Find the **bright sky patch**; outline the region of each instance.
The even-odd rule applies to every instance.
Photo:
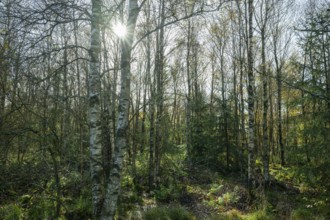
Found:
[[[112,28],[114,32],[119,38],[123,38],[125,37],[127,32],[126,27],[126,26],[121,23],[115,23]]]

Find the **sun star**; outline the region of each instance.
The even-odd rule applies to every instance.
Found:
[[[125,37],[127,32],[126,27],[126,26],[120,23],[115,23],[112,28],[114,32],[119,38],[123,38]]]

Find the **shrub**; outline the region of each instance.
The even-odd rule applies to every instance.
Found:
[[[148,210],[144,215],[144,219],[147,220],[193,220],[195,219],[188,211],[181,207],[159,207]]]
[[[23,210],[19,206],[15,204],[11,204],[6,206],[0,207],[0,217],[4,219],[5,220],[18,220],[23,219]]]
[[[261,210],[257,211],[253,213],[252,213],[245,218],[243,219],[250,220],[275,220],[277,219],[273,214],[269,213],[264,210]]]
[[[297,209],[293,211],[292,211],[291,215],[291,219],[294,220],[310,220],[314,219],[313,217],[313,213],[310,212],[312,211],[305,209],[300,208],[298,209]]]
[[[174,201],[179,199],[180,195],[180,190],[177,185],[172,184],[167,187],[161,185],[159,189],[155,190],[155,196],[158,201],[165,202]]]
[[[231,211],[221,214],[215,215],[208,219],[211,220],[241,220],[243,219],[240,213],[238,212],[240,211],[235,210],[231,210]]]

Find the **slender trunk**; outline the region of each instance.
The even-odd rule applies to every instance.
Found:
[[[7,4],[6,14],[7,20],[4,22],[6,26],[2,27],[5,32],[3,38],[3,40],[0,51],[0,106],[0,132],[2,132],[3,127],[5,124],[4,122],[5,114],[6,96],[8,84],[7,82],[10,69],[9,65],[9,59],[10,55],[9,53],[11,45],[10,38],[10,25],[11,21],[10,18],[11,4]],[[3,158],[0,158],[1,161],[5,164],[7,160],[7,152],[9,151],[9,147],[7,145],[7,140],[6,140],[4,135],[0,135],[0,150],[4,152]]]
[[[153,82],[152,84],[151,67],[151,38],[149,34],[147,37],[146,47],[147,57],[147,64],[146,71],[147,85],[148,83],[150,93],[149,98],[149,115],[150,119],[149,140],[149,149],[148,180],[148,188],[149,192],[153,190],[154,186],[154,152],[155,142],[154,144],[155,138],[155,122],[154,118],[155,114],[155,86]],[[151,22],[150,21],[150,3],[148,0],[147,7],[147,23]],[[149,27],[148,25],[148,31],[147,29],[148,32],[150,27]]]
[[[248,55],[247,59],[248,59],[247,63],[248,67],[248,112],[249,120],[248,118],[249,130],[248,155],[248,181],[250,189],[254,188],[255,184],[255,155],[255,117],[254,113],[255,109],[255,99],[254,90],[255,82],[253,68],[254,63],[253,54],[253,9],[254,11],[253,4],[253,0],[248,0]]]
[[[283,139],[283,134],[282,123],[283,125],[282,118],[282,70],[281,65],[279,62],[279,61],[277,53],[277,44],[278,43],[274,42],[274,56],[276,68],[277,91],[277,97],[278,95],[277,104],[277,108],[278,132],[278,142],[280,150],[280,158],[282,167],[284,164],[285,166],[284,148]]]
[[[238,110],[239,112],[238,106],[238,102],[237,83],[237,69],[236,65],[237,61],[236,62],[237,57],[236,46],[234,46],[235,56],[234,54],[233,65],[233,87],[234,105],[234,131],[235,143],[235,147],[238,147],[239,145],[239,144],[241,133],[239,129],[239,121]],[[242,155],[238,155],[241,157],[239,158],[238,159],[238,164],[242,172],[243,166],[241,158]],[[232,41],[233,45],[236,45],[236,39],[233,35],[233,39]],[[233,28],[232,28],[233,30],[235,29]]]
[[[90,136],[90,164],[91,168],[92,188],[93,210],[94,216],[99,219],[102,209],[102,202],[103,198],[102,191],[102,176],[103,172],[102,167],[102,130],[100,116],[101,116],[100,99],[100,62],[101,40],[100,34],[101,4],[101,0],[93,0],[92,3],[91,35],[90,48],[90,61],[88,81],[89,118]]]
[[[173,136],[171,141],[176,144],[180,144],[178,142],[178,137],[176,133],[177,129],[178,126],[176,122],[177,122],[178,112],[179,112],[177,108],[178,108],[178,94],[177,90],[178,86],[177,79],[178,70],[175,68],[171,70],[171,73],[173,82],[173,94],[174,92],[173,109],[172,114],[170,122],[172,125],[172,130],[175,132]]]
[[[240,44],[239,51],[239,69],[240,73],[239,78],[239,84],[240,104],[239,109],[241,122],[240,120],[241,139],[240,137],[241,145],[241,154],[243,157],[247,144],[246,134],[245,125],[245,119],[244,106],[245,106],[243,86],[244,84],[243,76],[244,74],[244,60],[245,50],[242,45],[246,45],[248,44],[244,44],[244,40],[245,34],[244,36],[243,21],[243,14],[238,0],[236,0],[237,9],[238,9],[240,15],[239,18],[239,46]],[[242,168],[241,173],[243,175],[243,169]],[[243,158],[241,158],[242,162]]]
[[[76,108],[77,108],[78,120],[76,123],[78,123],[78,134],[79,132],[78,146],[80,157],[80,171],[81,175],[83,175],[84,169],[84,160],[83,137],[83,126],[81,122],[83,115],[82,117],[81,105],[82,107],[81,96],[81,83],[80,74],[81,74],[80,70],[80,66],[78,61],[76,61],[77,89],[77,95],[78,97],[76,103],[77,103]],[[78,23],[76,20],[73,22],[74,28],[74,41],[75,45],[78,45]],[[76,47],[74,51],[76,59],[78,59],[79,55],[78,47]],[[73,11],[73,17],[75,17],[74,10]]]
[[[215,75],[216,71],[215,70],[216,60],[215,56],[216,57],[214,48],[213,47],[211,62],[211,86],[210,99],[211,111],[213,111],[214,94]]]
[[[265,40],[265,30],[266,22],[261,30],[261,53],[262,65],[261,63],[263,82],[263,114],[262,118],[263,130],[262,135],[263,133],[263,161],[264,183],[266,187],[269,182],[269,151],[268,134],[268,126],[267,122],[268,116],[268,77],[266,65],[266,59],[265,48],[266,44]]]
[[[303,100],[303,102],[301,106],[302,117],[303,119],[307,119],[306,112],[306,107],[304,99],[305,97],[305,92],[303,91],[301,91],[301,100]],[[306,135],[304,135],[304,148],[306,156],[307,163],[309,163],[310,162],[308,146],[308,136]],[[305,55],[304,60],[304,65],[302,74],[301,83],[304,84],[305,78],[305,74],[307,58],[307,55]],[[303,120],[303,128],[306,129],[307,125],[307,120]],[[311,68],[313,68],[312,66]]]
[[[66,29],[65,25],[64,27],[63,33],[64,37],[64,47],[65,47],[64,51],[64,55],[63,59],[64,61],[63,80],[63,90],[64,88],[63,95],[63,104],[62,133],[62,146],[63,152],[67,149],[68,143],[68,135],[70,124],[69,110],[70,106],[69,101],[69,97],[68,78],[68,52],[67,48],[68,44],[68,40],[66,34],[65,35]]]
[[[2,69],[0,73],[0,132],[1,132],[5,123],[4,124],[5,108],[6,96],[7,78],[7,71],[5,66],[4,68],[4,64],[3,61],[0,60],[0,66]],[[9,149],[6,145],[5,137],[4,135],[0,135],[0,147],[1,151],[5,152]],[[1,162],[3,162],[3,164],[5,164],[7,160],[7,155],[6,153],[2,155]]]
[[[55,183],[56,193],[56,203],[55,212],[55,216],[54,216],[56,219],[60,217],[60,213],[62,204],[61,199],[61,186],[59,172],[59,166],[58,162],[56,158],[56,156],[51,147],[48,147],[47,150],[49,151],[53,165]],[[54,147],[55,146],[58,144],[54,143]]]
[[[191,127],[192,107],[192,98],[191,91],[192,93],[191,84],[191,80],[190,63],[191,43],[191,22],[192,21],[188,20],[188,32],[187,43],[186,48],[187,46],[186,64],[187,78],[187,83],[188,89],[186,109],[186,137],[187,159],[189,166],[192,161],[192,154],[191,156],[192,150],[192,131]]]
[[[149,170],[148,177],[149,191],[152,191],[154,187],[154,144],[155,135],[154,132],[155,128],[154,124],[154,117],[155,107],[154,102],[152,99],[150,102],[150,122],[149,141]],[[152,98],[153,100],[153,97]]]
[[[140,146],[140,152],[143,153],[145,144],[146,144],[145,139],[146,141],[146,125],[145,127],[146,116],[147,112],[146,111],[147,102],[146,104],[147,87],[147,82],[148,81],[144,80],[146,82],[142,83],[144,84],[143,96],[142,111],[141,129],[141,135],[143,136],[141,145]],[[145,75],[145,79],[147,78]]]
[[[103,101],[103,105],[101,117],[102,119],[101,124],[102,122],[102,143],[103,161],[104,177],[105,181],[109,178],[108,173],[109,175],[110,170],[112,155],[111,133],[110,122],[110,107],[109,98],[108,94],[104,94]],[[105,85],[104,88],[108,88]]]
[[[164,141],[161,129],[162,129],[163,107],[164,97],[164,39],[164,34],[165,12],[165,0],[162,0],[160,7],[161,14],[160,17],[160,25],[161,27],[159,33],[159,38],[157,46],[156,61],[155,74],[157,89],[156,94],[157,92],[156,99],[157,104],[156,125],[156,135],[155,156],[155,174],[157,181],[157,185],[159,185],[160,176],[159,178],[161,157],[161,153]]]
[[[226,164],[227,170],[229,170],[230,162],[230,154],[229,150],[230,146],[229,138],[228,127],[228,119],[227,106],[226,99],[224,93],[226,92],[222,91],[223,95],[222,96],[223,100],[223,104],[224,118],[224,128],[225,136],[226,154]],[[224,81],[224,76],[223,78],[224,73],[222,73],[222,81]],[[222,86],[224,87],[224,82]]]
[[[327,103],[328,112],[330,113],[330,76],[328,63],[330,60],[330,56],[329,58],[330,52],[329,47],[325,45],[327,45],[327,39],[329,36],[328,34],[328,37],[324,34],[322,34],[322,55],[324,68],[325,76],[326,91]],[[328,123],[330,123],[330,115],[328,115]],[[328,49],[328,54],[327,52]]]
[[[239,84],[240,96],[240,107],[239,112],[240,110],[240,114],[241,122],[240,120],[241,138],[241,155],[243,156],[247,146],[246,130],[245,125],[245,106],[243,84],[244,86],[243,75],[244,74],[243,67],[243,60],[242,62],[243,57],[241,55],[240,62],[240,80]],[[242,176],[243,174],[243,169],[242,171]],[[243,158],[240,159],[243,160]]]
[[[269,107],[269,115],[270,113],[269,120],[269,142],[268,140],[269,146],[269,160],[273,162],[274,162],[274,157],[275,147],[274,147],[276,143],[275,144],[274,131],[274,108],[273,99],[273,95],[271,91],[273,91],[273,78],[272,73],[269,73],[268,80],[269,87],[268,91]]]
[[[133,134],[132,147],[132,169],[133,177],[137,176],[136,175],[136,159],[138,146],[139,142],[139,138],[138,138],[140,134],[139,131],[139,124],[140,108],[140,104],[141,86],[141,78],[140,76],[140,81],[138,87],[138,93],[136,99],[136,103],[135,112],[133,112],[133,114],[135,117],[134,122],[132,136]],[[141,72],[140,70],[139,72]]]
[[[131,58],[132,46],[134,38],[134,32],[138,15],[139,13],[139,9],[137,0],[129,0],[129,8],[127,24],[127,35],[125,40],[122,40],[121,63],[121,86],[119,103],[118,110],[118,123],[116,131],[116,135],[114,156],[114,160],[111,168],[109,180],[107,184],[105,199],[101,219],[106,220],[113,220],[116,212],[118,198],[120,191],[121,178],[124,156],[124,155],[128,147],[127,144],[127,139],[126,139],[128,127],[128,118],[130,102],[130,86],[131,70],[130,66]]]
[[[101,113],[102,120],[102,138],[103,162],[104,176],[105,182],[108,180],[112,161],[113,149],[113,144],[114,142],[112,124],[112,118],[111,114],[115,105],[112,98],[114,92],[113,89],[115,83],[111,82],[111,78],[109,74],[106,74],[102,80],[104,92],[102,92],[102,115]],[[103,57],[103,71],[104,73],[108,72],[110,68],[107,45],[106,38],[106,31],[104,26],[102,29]]]
[[[230,158],[229,151],[229,144],[228,123],[228,119],[227,102],[225,92],[225,79],[224,74],[225,76],[224,69],[224,59],[225,53],[224,55],[226,44],[224,40],[222,43],[221,41],[221,53],[220,62],[221,80],[221,86],[222,104],[223,118],[224,130],[226,151],[226,165],[227,171],[229,168],[229,156]]]
[[[111,163],[112,165],[114,154],[114,150],[116,131],[116,126],[117,122],[116,118],[117,116],[116,112],[117,106],[117,87],[118,75],[120,67],[119,49],[118,47],[115,58],[114,63],[115,71],[114,69],[113,77],[111,83],[112,86],[111,91],[111,100],[110,113],[111,111],[110,120],[110,126],[111,134],[110,132],[111,142],[111,147],[112,145],[111,154]],[[120,44],[120,41],[118,41],[118,44]]]

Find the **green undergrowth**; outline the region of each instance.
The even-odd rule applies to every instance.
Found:
[[[215,215],[214,215],[208,219],[211,220],[277,220],[277,218],[272,214],[265,211],[256,211],[248,214],[244,214],[234,209],[224,213]]]
[[[157,207],[149,210],[145,212],[143,218],[146,220],[192,220],[196,219],[192,214],[182,207],[180,206],[171,206],[169,207]]]
[[[159,184],[155,186],[153,190],[148,191],[147,172],[148,162],[140,157],[137,164],[135,177],[127,167],[124,171],[122,182],[122,192],[120,197],[117,215],[119,219],[138,220],[143,219],[186,220],[275,220],[280,219],[287,220],[325,220],[330,219],[330,201],[329,191],[312,180],[313,176],[307,178],[308,174],[301,173],[294,167],[284,167],[275,164],[271,164],[271,172],[272,182],[266,191],[261,185],[253,190],[254,198],[252,199],[244,181],[239,173],[225,174],[213,171],[205,167],[193,167],[187,168],[182,157],[165,154],[163,161]],[[80,219],[92,219],[92,209],[89,174],[81,175],[81,173],[73,170],[61,170],[59,178],[60,182],[60,197],[57,193],[57,185],[54,177],[46,170],[44,165],[34,165],[28,164],[29,167],[15,165],[0,172],[7,177],[0,180],[7,185],[1,185],[0,219],[9,220],[42,219]],[[57,204],[60,203],[60,210],[56,213]]]
[[[282,202],[282,207],[286,207],[290,209],[290,219],[296,220],[311,219],[330,219],[330,189],[320,181],[318,177],[314,174],[312,170],[307,168],[304,166],[299,167],[299,166],[284,167],[277,164],[272,164],[271,169],[271,174],[275,180],[281,183],[287,188],[283,189],[274,188],[268,192],[268,197],[269,201],[276,202],[279,204]]]
[[[1,192],[0,207],[0,219],[8,220],[43,219],[88,219],[92,217],[92,209],[89,179],[87,175],[83,177],[79,172],[72,170],[62,170],[59,176],[59,186],[46,164],[41,164],[27,163],[25,164],[14,164],[1,170],[1,180],[0,188]]]

